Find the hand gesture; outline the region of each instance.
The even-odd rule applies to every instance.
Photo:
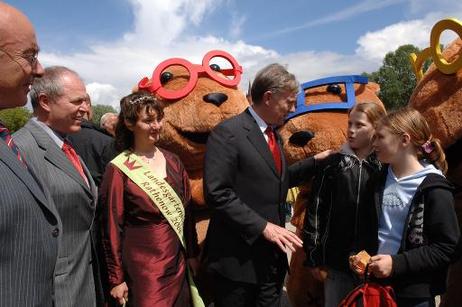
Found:
[[[123,282],[117,286],[113,287],[110,292],[110,293],[113,298],[117,300],[120,305],[124,305],[128,300],[128,288],[126,282]]]
[[[379,254],[379,255],[374,256],[371,258],[371,262],[369,266],[369,271],[373,274],[378,278],[385,278],[390,276],[392,271],[392,259],[390,255],[383,255]]]
[[[298,247],[302,247],[303,243],[301,239],[294,233],[284,228],[272,223],[268,222],[262,234],[265,239],[278,245],[283,252],[287,253],[287,249],[289,249],[293,252],[295,252],[294,246]]]

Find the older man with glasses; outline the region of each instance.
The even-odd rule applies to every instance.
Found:
[[[27,157],[18,148],[12,140],[7,128],[0,122],[0,283],[0,306],[53,306],[53,278],[58,252],[58,244],[62,231],[61,221],[56,209],[47,191],[43,189],[43,183],[28,165]],[[27,103],[27,96],[34,78],[41,77],[44,71],[37,58],[38,47],[34,29],[27,17],[19,11],[6,3],[0,2],[0,110],[23,106]]]

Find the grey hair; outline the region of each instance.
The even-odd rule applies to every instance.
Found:
[[[50,100],[54,100],[59,97],[63,95],[62,87],[61,78],[64,74],[72,74],[80,78],[78,74],[74,71],[70,69],[63,66],[52,66],[44,69],[44,75],[40,78],[35,78],[32,85],[30,93],[31,103],[34,110],[39,106],[39,99],[41,94],[45,94]]]
[[[105,128],[106,121],[107,121],[109,117],[113,115],[117,117],[118,117],[118,114],[112,112],[108,112],[104,114],[103,114],[100,119],[100,126],[101,128]]]
[[[267,91],[271,91],[275,93],[280,93],[284,91],[289,91],[295,93],[297,93],[299,89],[299,83],[293,74],[288,72],[286,68],[282,65],[277,63],[273,63],[265,67],[258,72],[253,82],[250,90],[251,94],[252,102],[255,104],[261,103],[260,102],[263,97],[263,94]]]

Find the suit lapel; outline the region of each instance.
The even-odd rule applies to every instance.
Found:
[[[0,140],[0,159],[6,164],[26,186],[35,198],[52,212],[56,212],[49,207],[43,191],[41,190],[40,181],[36,178],[34,178],[30,172],[32,170],[27,170],[8,147],[3,140]]]
[[[247,109],[243,114],[244,122],[243,128],[248,131],[247,137],[252,145],[254,146],[257,151],[262,157],[271,169],[275,175],[279,177],[279,175],[276,169],[274,160],[272,154],[264,137],[260,129],[255,120]]]
[[[34,138],[37,142],[38,146],[42,148],[45,152],[44,157],[48,161],[60,169],[76,182],[81,185],[86,192],[91,196],[93,196],[93,194],[89,187],[69,160],[64,153],[44,130],[37,124],[33,121],[29,121],[26,126]],[[90,184],[90,177],[88,179]]]

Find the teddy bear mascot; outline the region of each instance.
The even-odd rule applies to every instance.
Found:
[[[440,139],[445,150],[448,167],[447,179],[455,186],[455,206],[460,226],[462,221],[462,38],[462,21],[455,19],[445,19],[436,23],[432,29],[430,37],[430,47],[426,48],[419,55],[411,54],[411,59],[418,81],[417,85],[409,101],[410,106],[420,111],[427,120],[435,137]],[[461,244],[459,244],[459,252],[450,268],[446,294],[441,297],[441,307],[462,306],[462,275]],[[458,34],[458,38],[452,41],[442,52],[440,42],[441,33],[446,30],[451,30]],[[434,62],[423,75],[421,66],[430,57]]]
[[[384,106],[377,96],[380,87],[376,84],[368,81],[366,77],[360,76],[338,76],[311,81],[301,85],[302,89],[297,98],[296,111],[288,116],[288,120],[279,130],[283,143],[283,149],[290,164],[328,149],[338,149],[346,142],[348,115],[348,110],[357,103],[370,102]],[[294,307],[324,307],[323,283],[315,279],[303,264],[306,258],[303,249],[299,249],[291,256],[290,271],[286,285],[289,298]],[[308,183],[301,187],[294,206],[294,212],[291,222],[296,228],[297,233],[301,238],[301,230],[303,226],[306,204],[310,205],[309,200],[310,185]]]
[[[202,216],[198,224],[198,230],[199,242],[202,242],[205,236],[208,219],[203,193],[203,164],[207,138],[214,127],[222,121],[240,113],[248,106],[248,102],[243,92],[238,89],[238,85],[241,79],[242,69],[234,57],[225,51],[217,50],[212,50],[203,57],[202,64],[193,64],[186,59],[178,58],[171,58],[160,63],[154,70],[151,78],[144,78],[138,84],[138,89],[147,90],[154,94],[163,102],[164,110],[163,131],[158,145],[178,155],[184,164],[190,178],[192,201],[198,211],[197,216]]]

